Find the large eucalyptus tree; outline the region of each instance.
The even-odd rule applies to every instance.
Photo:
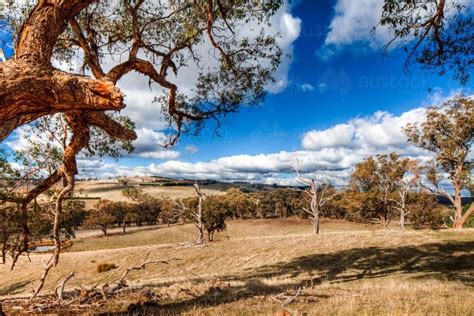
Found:
[[[151,85],[159,89],[155,103],[149,105],[156,108],[157,115],[163,112],[175,132],[168,142],[173,145],[184,130],[192,127],[199,128],[206,119],[219,119],[227,113],[238,111],[239,106],[259,103],[264,98],[266,85],[270,82],[282,56],[276,34],[267,34],[270,19],[282,5],[282,1],[180,0],[8,0],[3,5],[3,20],[7,20],[15,42],[15,51],[13,56],[0,64],[0,141],[4,140],[19,127],[42,118],[61,115],[67,127],[69,135],[65,140],[59,164],[45,179],[23,197],[21,203],[26,212],[28,204],[53,186],[62,181],[63,187],[56,199],[58,214],[65,196],[73,190],[77,171],[76,156],[96,145],[101,149],[100,135],[123,142],[125,149],[136,136],[131,123],[110,113],[124,109],[124,93],[117,86],[120,80],[134,71],[147,78]],[[175,83],[185,67],[197,71],[197,80],[191,92]],[[67,65],[81,60],[81,71],[66,71],[53,65]],[[25,252],[28,248],[28,228],[25,224]]]

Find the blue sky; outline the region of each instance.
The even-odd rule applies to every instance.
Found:
[[[380,0],[364,0],[357,4],[350,0],[333,0],[307,1],[288,3],[275,18],[275,29],[283,35],[284,51],[291,54],[291,59],[285,61],[277,76],[283,86],[268,94],[264,103],[257,107],[243,108],[240,113],[229,116],[216,135],[212,124],[208,124],[199,136],[184,135],[177,146],[166,153],[158,146],[163,130],[158,117],[139,117],[143,104],[140,89],[124,82],[123,89],[128,96],[126,100],[129,105],[126,113],[137,120],[140,127],[138,153],[117,161],[107,160],[82,161],[85,175],[115,176],[120,174],[131,175],[160,175],[178,177],[289,183],[294,176],[291,169],[296,159],[301,160],[303,172],[315,173],[322,178],[343,184],[354,164],[369,155],[397,150],[408,156],[427,158],[426,154],[407,144],[399,128],[410,121],[422,119],[424,107],[460,91],[469,94],[471,81],[464,87],[446,77],[429,74],[414,67],[409,74],[403,71],[403,55],[394,50],[392,58],[382,58],[381,47],[389,38],[386,30],[371,31],[380,13]],[[11,47],[6,47],[6,34],[0,32],[3,47],[11,54]],[[22,136],[17,134],[11,137],[10,141]]]

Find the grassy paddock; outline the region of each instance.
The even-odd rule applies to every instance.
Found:
[[[183,313],[203,315],[216,314],[284,314],[284,310],[278,300],[283,301],[301,288],[301,294],[286,308],[290,312],[317,314],[406,314],[411,313],[465,315],[474,314],[474,230],[452,231],[400,231],[393,229],[382,231],[369,226],[333,221],[323,223],[323,235],[313,236],[308,222],[294,219],[281,220],[231,221],[227,232],[219,234],[216,242],[204,247],[187,247],[179,242],[193,240],[195,236],[190,226],[161,227],[157,229],[107,238],[86,238],[61,256],[60,265],[53,270],[45,286],[45,291],[52,291],[59,280],[73,269],[77,275],[68,284],[68,288],[112,281],[120,277],[125,269],[140,262],[147,252],[151,259],[161,260],[180,259],[169,264],[151,265],[144,270],[130,273],[128,280],[132,286],[148,285],[150,290],[124,294],[96,308],[101,312],[121,312],[137,310],[158,314]],[[0,267],[0,296],[25,295],[41,273],[42,263],[49,255],[36,254],[31,256],[31,263],[24,257],[13,273],[5,266]],[[118,268],[102,273],[97,272],[98,264],[115,264]]]

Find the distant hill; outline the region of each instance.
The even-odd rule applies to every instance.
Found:
[[[178,179],[156,176],[148,176],[146,177],[123,177],[116,179],[106,179],[102,180],[96,179],[81,179],[77,181],[84,183],[93,182],[104,184],[111,184],[111,185],[120,183],[124,185],[125,188],[129,186],[148,187],[166,187],[191,186],[197,182],[202,188],[211,190],[226,191],[231,188],[239,188],[244,192],[251,193],[249,192],[268,191],[280,188],[285,188],[288,186],[282,186],[275,184],[270,185],[268,184],[263,184],[243,182],[227,182],[212,180],[200,180]]]

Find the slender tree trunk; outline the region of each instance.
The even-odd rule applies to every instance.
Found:
[[[455,192],[454,197],[454,203],[455,213],[453,225],[453,228],[458,229],[462,228],[465,221],[463,221],[462,206],[461,186],[457,181],[454,185]]]
[[[204,242],[204,234],[201,224],[198,228],[198,231],[197,244],[203,244]]]
[[[313,220],[313,226],[315,234],[320,234],[320,220],[319,213],[318,216],[317,214]]]
[[[100,230],[102,230],[104,237],[107,237],[107,228],[104,227]]]
[[[405,212],[402,210],[401,209],[400,216],[400,229],[404,229],[405,227]]]
[[[198,210],[197,223],[198,234],[197,243],[199,244],[203,244],[204,242],[204,232],[202,218],[202,200],[200,196],[199,198]]]
[[[403,230],[405,227],[406,206],[407,192],[407,191],[401,191],[403,192],[399,192],[400,198],[400,204],[399,202],[400,210],[400,222],[399,224],[401,229]]]
[[[204,230],[202,218],[202,204],[204,199],[204,195],[201,191],[197,182],[194,186],[198,196],[198,207],[196,219],[196,224],[198,232],[197,244],[203,244],[204,242]]]

